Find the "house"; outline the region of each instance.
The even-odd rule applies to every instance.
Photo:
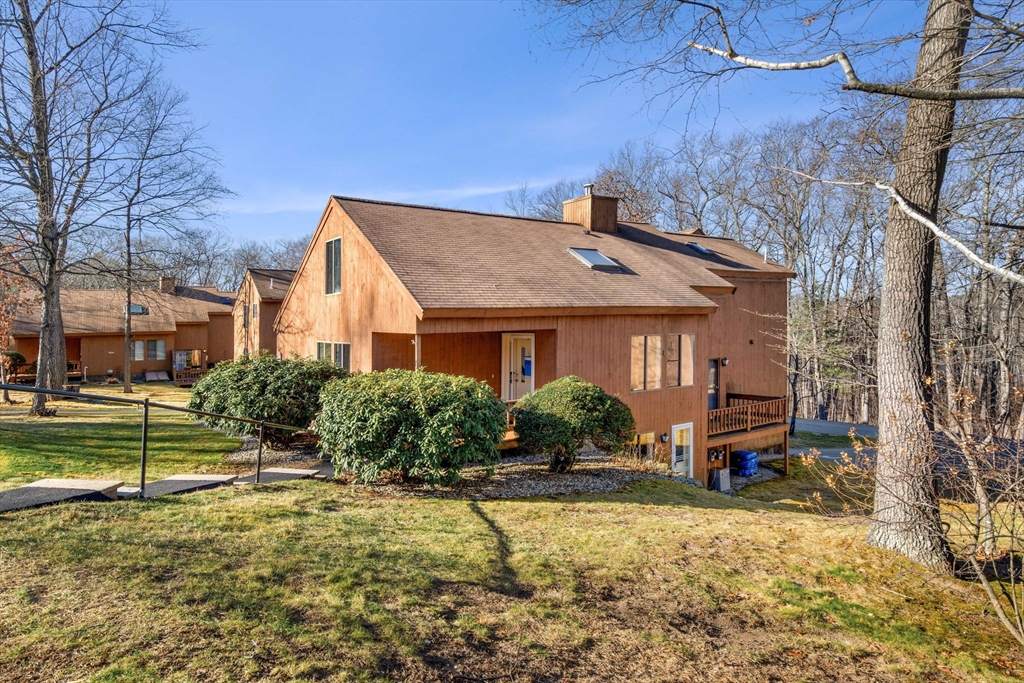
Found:
[[[662,232],[649,225],[618,221],[618,199],[593,194],[588,187],[587,195],[565,202],[562,222],[335,196],[330,199],[275,321],[278,353],[330,358],[354,371],[413,368],[470,376],[488,383],[501,398],[510,403],[560,376],[577,375],[621,397],[635,415],[641,450],[670,462],[676,470],[706,482],[710,469],[727,466],[732,447],[785,442],[787,417],[785,335],[789,270],[728,238]]]
[[[255,269],[251,268],[246,271],[236,296],[233,310],[234,326],[234,357],[262,352],[277,354],[276,336],[273,329],[273,323],[280,309],[281,303],[295,274],[294,270],[266,269]]]
[[[173,278],[160,278],[158,289],[133,291],[131,368],[133,376],[151,372],[169,372],[178,385],[190,385],[215,362],[231,358],[233,349],[232,312],[234,293],[219,292],[216,288],[175,286]],[[62,290],[61,305],[70,378],[89,380],[110,377],[124,377],[124,292],[120,290]],[[23,354],[30,365],[38,358],[39,342],[39,308],[31,303],[20,308],[13,329],[13,350]],[[16,378],[21,381],[35,379],[31,365],[19,373]]]

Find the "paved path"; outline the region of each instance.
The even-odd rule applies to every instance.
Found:
[[[139,490],[137,486],[122,486],[122,482],[81,479],[44,479],[21,487],[0,492],[0,513],[73,501],[110,501],[138,497]],[[255,474],[240,478],[235,475],[202,475],[180,474],[147,483],[144,498],[149,499],[160,496],[195,492],[235,484],[254,484]],[[261,470],[260,484],[267,484],[300,479],[314,478],[320,480],[334,478],[333,465],[329,463],[312,464],[306,469],[272,467]]]
[[[816,434],[842,436],[847,435],[852,427],[858,436],[871,439],[878,439],[878,427],[874,425],[818,420],[810,420],[797,418],[796,423],[796,431]]]

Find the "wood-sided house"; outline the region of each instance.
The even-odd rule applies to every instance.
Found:
[[[282,302],[295,274],[294,270],[268,269],[257,269],[251,268],[246,271],[236,296],[233,310],[234,324],[234,357],[265,352],[272,354],[277,354],[276,337],[273,326]]]
[[[216,288],[176,286],[172,278],[161,278],[158,289],[133,292],[132,321],[132,373],[137,376],[149,372],[166,372],[180,385],[190,385],[213,364],[232,357],[233,347],[232,312],[234,293],[220,292]],[[110,377],[124,378],[124,292],[120,290],[62,290],[61,305],[70,377],[94,381]],[[13,350],[21,353],[29,364],[15,378],[21,381],[34,380],[33,363],[38,359],[39,341],[39,308],[31,303],[19,308],[13,330]]]
[[[661,232],[650,225],[618,221],[618,199],[590,194],[564,203],[564,221],[551,221],[332,196],[275,321],[278,353],[331,358],[355,371],[415,368],[470,376],[486,382],[509,403],[561,376],[577,375],[621,397],[633,410],[642,447],[672,463],[677,470],[706,482],[710,468],[725,467],[731,446],[759,442],[763,445],[785,441],[787,410],[784,341],[789,270],[727,238]]]

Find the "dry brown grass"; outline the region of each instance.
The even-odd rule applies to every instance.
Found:
[[[1011,681],[1021,674],[1021,652],[985,612],[984,598],[966,583],[925,578],[861,543],[861,527],[665,482],[646,481],[614,494],[483,502],[397,499],[315,482],[229,489],[145,502],[73,505],[2,516],[0,530],[0,681],[280,680],[565,681]]]

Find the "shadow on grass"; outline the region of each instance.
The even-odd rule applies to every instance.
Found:
[[[575,494],[560,496],[545,496],[518,500],[523,501],[573,503],[609,503],[685,507],[720,510],[779,511],[785,511],[778,507],[762,502],[710,491],[685,484],[659,479],[648,479],[633,482],[622,488],[612,492],[587,494]]]
[[[491,589],[510,597],[527,597],[531,596],[531,591],[519,583],[517,574],[509,563],[510,552],[507,535],[486,513],[480,506],[478,502],[474,501],[469,504],[469,508],[488,528],[494,536],[496,543],[496,555],[493,562],[494,568],[494,584]]]

